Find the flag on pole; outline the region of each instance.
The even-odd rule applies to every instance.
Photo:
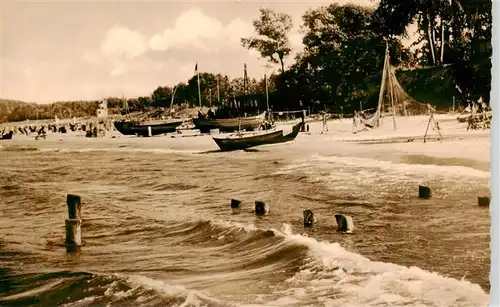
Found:
[[[195,68],[194,72],[197,73],[198,71],[198,66],[196,62],[195,67]]]

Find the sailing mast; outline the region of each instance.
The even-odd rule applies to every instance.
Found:
[[[197,75],[198,94],[199,98],[199,106],[201,110],[202,105],[201,98],[200,81],[199,76],[198,65],[196,62],[195,68],[195,72]]]
[[[378,128],[381,116],[382,108],[382,104],[384,91],[386,87],[386,80],[387,76],[386,74],[387,70],[388,58],[388,43],[386,40],[386,46],[384,62],[383,70],[382,75],[382,79],[381,86],[379,94],[378,104],[377,108],[376,115],[378,118],[376,120],[376,125]]]
[[[269,64],[267,64],[263,67],[265,67],[264,82],[265,80],[265,89],[266,99],[267,115],[266,113],[269,122],[271,122],[272,118],[271,117],[271,113],[269,105],[269,101],[268,86],[267,72],[268,68],[270,68]]]
[[[127,100],[123,94],[122,95],[122,107],[125,111],[126,113],[124,114],[129,115],[129,108]]]
[[[219,75],[217,75],[217,99],[219,106],[220,104],[220,97],[219,82]]]
[[[241,118],[240,109],[238,103],[235,98],[235,93],[233,88],[233,98],[234,104],[238,111],[238,123],[239,121],[238,128],[238,136],[241,136]]]
[[[267,79],[267,75],[266,72],[264,76],[265,82],[265,87],[266,99],[267,113],[268,119],[270,122],[271,118],[269,104],[268,87]]]
[[[389,91],[388,95],[391,102],[392,111],[393,119],[393,125],[395,131],[397,129],[395,113],[395,108],[394,99],[395,101],[393,90],[393,81],[391,77],[392,71],[391,67],[390,66],[389,57],[387,57],[388,66],[389,72],[389,76],[388,80],[389,86]]]
[[[169,118],[171,118],[172,111],[172,107],[174,100],[175,95],[177,88],[177,86],[174,86],[173,92],[172,94],[171,101],[169,109]]]

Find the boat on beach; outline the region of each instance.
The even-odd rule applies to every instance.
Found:
[[[180,120],[153,120],[136,123],[129,121],[116,121],[113,123],[115,128],[123,135],[132,135],[143,136],[143,137],[163,134],[168,133],[175,132],[178,127],[182,125],[183,120],[179,119]]]
[[[209,118],[194,118],[193,123],[196,129],[198,129],[203,133],[208,133],[212,129],[218,129],[222,132],[232,132],[236,131],[240,129],[248,131],[252,131],[257,129],[264,123],[266,116],[266,112],[262,112],[261,114],[254,116],[250,116],[238,118],[218,118],[213,119]]]
[[[217,144],[221,151],[227,151],[240,150],[263,145],[275,144],[293,141],[297,136],[300,131],[303,124],[302,121],[292,127],[292,131],[288,134],[284,134],[283,130],[276,130],[243,134],[239,133],[233,134],[226,136],[216,136],[212,137],[215,143]]]

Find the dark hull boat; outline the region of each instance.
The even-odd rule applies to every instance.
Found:
[[[128,121],[115,121],[114,124],[115,127],[121,134],[126,135],[149,136],[150,132],[148,131],[151,130],[151,135],[158,135],[168,133],[175,132],[177,128],[183,123],[183,120],[176,120],[174,121],[164,121],[156,122],[158,121],[145,122],[138,124]]]
[[[222,132],[232,132],[245,129],[243,130],[252,131],[258,129],[263,123],[265,119],[266,112],[264,112],[259,115],[255,116],[251,116],[239,118],[225,118],[219,119],[197,118],[193,119],[193,121],[195,128],[200,130],[200,132],[205,133],[209,132],[212,129],[218,129]]]
[[[291,133],[284,135],[282,130],[273,131],[255,134],[241,135],[232,136],[224,137],[213,137],[213,139],[219,147],[221,151],[227,151],[240,150],[262,145],[275,144],[287,142],[292,141],[296,138],[303,124],[304,123],[299,123],[294,125]]]
[[[12,139],[13,133],[12,129],[11,131],[7,132],[9,133],[4,134],[0,134],[0,139],[3,140],[8,140]]]

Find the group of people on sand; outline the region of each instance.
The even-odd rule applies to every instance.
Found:
[[[21,125],[23,126],[6,127],[0,134],[0,138],[10,135],[10,139],[14,135],[21,135],[30,136],[34,135],[36,139],[46,138],[47,133],[60,133],[65,134],[71,132],[78,132],[80,131],[85,132],[86,137],[101,137],[105,135],[106,131],[112,131],[114,128],[112,121],[106,121],[102,120],[98,122],[88,120],[84,122],[62,123],[61,124],[55,123],[47,123],[35,125],[31,124]]]

